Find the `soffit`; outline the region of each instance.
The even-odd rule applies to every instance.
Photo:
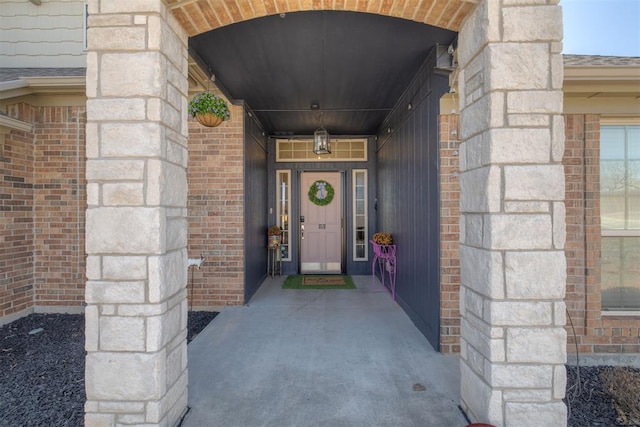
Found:
[[[362,13],[329,11],[310,12],[289,13],[282,17],[276,15],[230,25],[189,39],[190,53],[204,69],[213,73],[217,85],[233,99],[244,100],[257,116],[268,134],[277,135],[308,135],[322,125],[333,135],[368,135],[374,133],[393,107],[435,44],[450,45],[455,39],[457,33],[402,19]],[[318,103],[320,112],[311,109],[312,103]]]

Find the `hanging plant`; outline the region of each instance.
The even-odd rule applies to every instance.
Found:
[[[326,206],[330,204],[333,199],[335,192],[331,184],[326,181],[322,180],[318,180],[313,183],[310,188],[308,194],[309,200],[313,203],[318,206]]]
[[[196,118],[203,126],[212,127],[218,126],[223,121],[230,118],[230,111],[225,100],[216,94],[209,92],[203,92],[196,95],[190,100],[188,110],[190,116]]]

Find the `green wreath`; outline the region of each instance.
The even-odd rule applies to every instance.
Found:
[[[333,199],[335,192],[331,184],[323,180],[318,180],[313,183],[310,188],[308,194],[309,200],[318,206],[326,206],[330,204]],[[323,186],[326,192],[323,198],[318,198],[318,194]]]

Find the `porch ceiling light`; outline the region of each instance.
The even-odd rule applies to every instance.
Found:
[[[313,145],[313,150],[314,154],[318,155],[323,154],[331,154],[330,145],[330,139],[327,130],[323,128],[319,128],[314,132]]]

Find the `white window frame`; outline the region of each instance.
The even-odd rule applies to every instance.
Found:
[[[308,152],[312,153],[313,139],[293,139],[279,138],[275,140],[276,152],[276,162],[279,163],[303,163],[324,162],[366,162],[368,159],[368,142],[367,138],[349,138],[331,139],[331,143],[334,147],[333,151],[335,152],[335,147],[337,144],[351,142],[355,141],[359,142],[363,142],[363,157],[333,158],[329,155],[316,155],[303,159],[297,159],[281,158],[280,143],[304,143],[308,145]]]
[[[287,177],[288,185],[286,191],[286,200],[288,217],[286,234],[287,233],[287,244],[281,244],[281,246],[286,246],[288,250],[287,253],[288,257],[283,257],[281,252],[281,261],[291,261],[292,253],[292,246],[293,242],[291,236],[291,188],[292,184],[291,179],[291,170],[279,169],[274,172],[276,172],[276,222],[279,226],[284,228],[284,220],[282,219],[281,208],[283,203],[281,195],[280,178],[283,175]]]
[[[605,229],[601,227],[601,237],[640,237],[640,230],[634,229]],[[614,316],[640,316],[640,310],[611,309],[603,310],[601,306],[601,317]],[[603,119],[600,124],[600,127],[626,126],[638,126],[640,123],[640,117],[636,120],[625,121],[612,119]],[[602,214],[600,214],[600,221],[602,218]],[[600,153],[602,149],[600,145]],[[602,178],[599,175],[599,180]]]
[[[368,261],[368,242],[367,238],[368,234],[368,171],[365,169],[352,169],[352,231],[353,241],[352,245],[353,255],[353,261]],[[364,175],[364,194],[363,198],[364,204],[364,233],[365,237],[364,242],[364,257],[357,257],[357,223],[356,219],[357,213],[357,200],[358,202],[356,187],[357,189],[357,181],[356,176],[361,173]]]

